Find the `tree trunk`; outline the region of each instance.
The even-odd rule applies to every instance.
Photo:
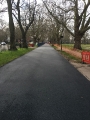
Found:
[[[10,35],[10,50],[17,50],[15,44],[15,31],[13,19],[12,14],[12,7],[11,0],[7,0],[8,8],[9,19],[9,23]]]
[[[82,36],[81,35],[77,35],[74,40],[75,41],[74,45],[74,49],[77,49],[82,50],[81,45],[81,40]]]
[[[26,39],[26,34],[24,33],[22,34],[23,44],[23,48],[28,48],[27,42]]]

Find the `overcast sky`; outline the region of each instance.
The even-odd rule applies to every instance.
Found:
[[[42,0],[37,0],[37,3],[42,3]]]
[[[8,13],[5,13],[3,16],[3,20],[5,20],[8,24],[9,20],[8,17]],[[37,4],[43,3],[42,2],[42,0],[37,0]],[[5,4],[5,6],[6,6],[6,5]],[[0,7],[1,7],[1,6],[0,5]]]

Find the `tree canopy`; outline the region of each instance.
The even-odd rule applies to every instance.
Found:
[[[23,41],[23,47],[27,48],[27,35],[29,39],[30,38],[33,38],[34,42],[39,41],[47,40],[49,41],[60,43],[60,36],[63,35],[64,35],[64,39],[74,38],[74,43],[75,41],[74,48],[78,49],[82,49],[81,46],[81,42],[83,37],[84,39],[87,37],[86,35],[90,36],[88,32],[90,28],[90,0],[62,0],[58,1],[54,0],[42,0],[44,4],[37,4],[37,0],[4,0],[0,0],[0,4],[3,6],[0,9],[0,15],[3,15],[2,13],[8,11],[9,18],[9,22],[10,40],[10,44],[11,48],[9,49],[16,49],[15,44],[15,40],[20,37]],[[7,27],[5,27],[4,22],[2,19],[2,17],[0,16],[1,19],[0,20],[2,33],[4,33],[6,28],[6,33],[9,34],[9,32],[7,32]],[[7,5],[5,7],[1,4],[4,4],[5,1],[7,1]],[[19,34],[20,32],[20,36]]]
[[[88,31],[90,28],[90,11],[89,13],[90,7],[90,0],[84,1],[86,0],[64,0],[61,2],[56,2],[53,0],[52,2],[48,2],[47,0],[42,2],[44,3],[44,4],[50,14],[58,23],[63,25],[63,27],[74,37],[75,45],[74,43],[74,48],[78,49],[82,49],[81,46],[81,40],[86,31]]]

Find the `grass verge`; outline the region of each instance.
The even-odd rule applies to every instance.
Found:
[[[0,52],[0,66],[2,66],[15,59],[33,50],[34,50],[34,48],[30,48],[26,49],[24,48],[20,48],[22,49],[18,49],[17,51],[6,51]]]
[[[76,57],[77,56],[74,56],[64,51],[58,50],[58,53],[59,51],[61,55],[69,61],[73,61],[76,62],[81,63],[81,59]],[[55,46],[52,47],[56,50],[57,50],[57,47]]]
[[[60,50],[60,53],[63,57],[64,55],[64,59],[65,58],[69,61],[74,61],[80,63],[81,61],[81,59],[74,56],[70,54],[65,52],[66,51],[62,51],[62,53]]]

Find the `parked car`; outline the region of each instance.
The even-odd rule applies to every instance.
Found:
[[[1,42],[1,45],[6,45],[6,43],[5,42]]]

